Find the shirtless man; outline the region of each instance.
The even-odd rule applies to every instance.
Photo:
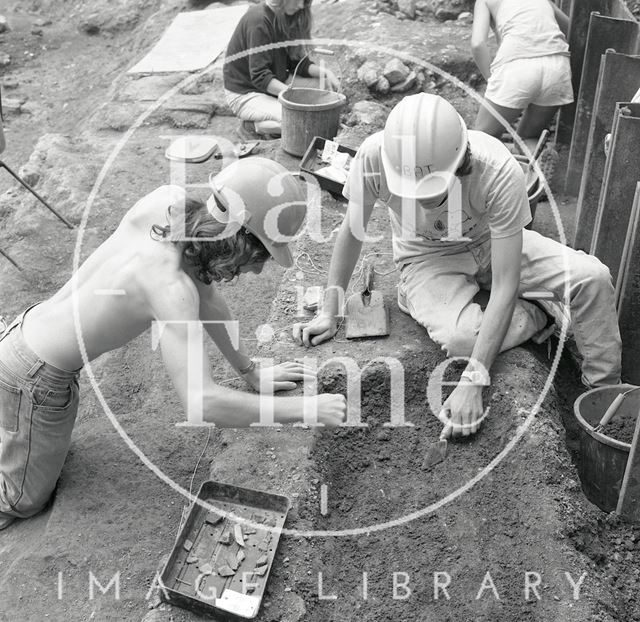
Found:
[[[202,404],[201,420],[221,426],[244,427],[260,420],[261,400],[271,400],[275,422],[301,421],[304,412],[317,412],[319,424],[339,425],[347,415],[344,396],[326,394],[309,397],[279,397],[245,393],[216,385],[208,373],[206,355],[202,361],[202,378],[193,379],[188,372],[189,322],[232,321],[231,313],[212,281],[229,280],[243,272],[260,272],[269,256],[285,267],[293,264],[289,248],[281,236],[293,236],[299,229],[307,211],[301,184],[281,165],[263,158],[250,158],[229,165],[212,180],[213,194],[206,204],[186,198],[182,188],[163,185],[130,208],[115,232],[86,260],[79,270],[53,297],[26,310],[0,336],[0,530],[17,518],[31,517],[45,506],[55,486],[67,453],[78,407],[78,375],[84,361],[79,343],[84,347],[88,361],[127,343],[157,322],[165,322],[158,333],[164,364],[186,409],[192,403]],[[235,348],[224,324],[203,325],[229,362],[253,389],[271,392],[293,388],[312,373],[302,365],[294,362],[259,369],[241,347]],[[101,295],[106,289],[123,295]],[[272,209],[279,217],[268,216]]]

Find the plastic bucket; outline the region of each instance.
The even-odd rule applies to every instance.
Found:
[[[285,152],[298,157],[303,156],[312,140],[317,136],[330,140],[334,139],[338,132],[340,115],[342,109],[346,102],[346,96],[336,92],[310,88],[291,88],[281,92],[278,97],[282,107],[282,147]]]
[[[606,512],[610,512],[616,509],[620,490],[630,450],[630,444],[616,440],[594,429],[601,419],[608,407],[618,394],[634,388],[634,385],[623,384],[614,386],[600,387],[589,391],[580,396],[574,403],[574,413],[580,428],[580,455],[578,469],[583,491],[589,500]],[[640,390],[627,395],[620,405],[615,417],[637,417],[640,410]]]

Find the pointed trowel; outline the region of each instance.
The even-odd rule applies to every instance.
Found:
[[[424,458],[421,468],[423,470],[430,470],[432,467],[441,462],[446,458],[448,449],[448,443],[447,438],[453,425],[448,419],[443,428],[438,441],[430,445]]]

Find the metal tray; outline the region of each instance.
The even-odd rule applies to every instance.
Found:
[[[316,172],[316,170],[326,165],[319,160],[326,142],[324,138],[316,136],[310,144],[302,158],[299,171],[313,175],[318,181],[321,188],[327,190],[335,196],[342,198],[343,184],[320,173]],[[347,146],[338,144],[337,150],[343,153],[347,153],[354,158],[357,151]]]
[[[237,622],[254,619],[258,614],[279,539],[290,505],[288,497],[207,480],[201,486],[197,498],[209,504],[218,511],[212,512],[198,503],[193,504],[160,577],[162,598],[167,602],[225,622]],[[236,538],[236,528],[241,529],[240,539],[245,543],[242,547]]]

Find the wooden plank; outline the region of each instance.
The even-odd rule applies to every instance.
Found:
[[[640,183],[637,183],[630,223],[623,250],[621,276],[618,280],[616,290],[616,302],[618,310],[618,320],[622,342],[622,377],[627,381],[634,384],[640,385],[640,323],[638,319],[640,315]]]
[[[574,96],[577,100],[579,92],[591,12],[597,12],[601,14],[634,21],[634,17],[628,9],[625,3],[620,0],[562,0],[560,6],[570,19],[569,33],[567,38],[571,53],[571,61],[572,81]],[[576,115],[576,102],[562,107],[559,117],[556,139],[560,144],[570,144]]]
[[[608,49],[602,57],[589,133],[577,208],[575,237],[573,245],[575,249],[589,251],[593,236],[599,199],[603,181],[606,159],[604,148],[604,140],[606,135],[611,132],[617,102],[628,101],[633,97],[640,83],[640,57],[616,53]]]
[[[608,158],[597,211],[591,253],[598,257],[611,271],[614,284],[616,286],[621,267],[622,253],[629,226],[637,182],[640,178],[640,168],[637,155],[637,147],[640,143],[640,104],[618,103],[614,120],[610,153]]]
[[[577,196],[579,192],[587,146],[587,141],[591,120],[600,68],[600,58],[610,47],[620,53],[634,54],[637,49],[640,36],[640,27],[636,21],[626,20],[591,13],[579,89],[576,105],[575,119],[572,134],[565,184],[565,192],[572,196]]]

